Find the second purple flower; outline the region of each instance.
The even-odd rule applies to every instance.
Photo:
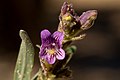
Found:
[[[42,43],[39,54],[39,57],[46,60],[49,64],[54,64],[56,60],[56,59],[61,60],[63,60],[65,57],[65,52],[62,48],[62,43],[64,36],[62,32],[57,31],[52,34],[47,30],[46,29],[42,31],[41,32],[41,39]]]

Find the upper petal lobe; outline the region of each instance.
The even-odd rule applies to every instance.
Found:
[[[51,34],[48,30],[44,29],[46,30],[42,30],[41,33],[41,38],[42,44],[47,43],[45,42],[49,42],[49,38],[51,35]]]
[[[57,44],[61,47],[63,38],[64,38],[64,36],[62,32],[57,31],[55,32],[54,32],[52,36],[55,40]]]

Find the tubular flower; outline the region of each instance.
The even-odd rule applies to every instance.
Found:
[[[65,52],[62,48],[62,41],[64,37],[64,36],[62,32],[57,31],[52,34],[47,30],[46,29],[42,31],[41,32],[41,39],[42,43],[39,54],[39,57],[46,60],[49,64],[54,64],[56,60],[56,59],[61,60],[63,60],[65,57]]]

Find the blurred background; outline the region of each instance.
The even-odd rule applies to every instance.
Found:
[[[65,1],[72,3],[75,10],[79,15],[81,15],[83,11],[88,11],[86,10],[94,9],[98,10],[98,16],[92,28],[87,31],[87,35],[86,38],[80,41],[75,42],[74,44],[76,44],[78,48],[77,51],[73,57],[69,64],[71,68],[73,71],[73,79],[71,80],[120,80],[120,48],[120,0],[0,0],[0,80],[12,80],[15,64],[19,50],[19,45],[20,47],[21,40],[19,36],[19,30],[22,29],[27,31],[34,45],[39,44],[40,44],[40,31],[46,28],[52,32],[54,32],[57,28],[59,22],[58,18],[62,4]],[[38,70],[39,66],[39,62],[38,55],[39,50],[36,46],[35,48],[36,52],[35,57],[35,64],[33,74]]]

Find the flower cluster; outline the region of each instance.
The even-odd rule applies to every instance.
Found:
[[[76,14],[73,8],[72,4],[68,4],[67,2],[64,2],[63,7],[62,5],[61,12],[59,18],[60,22],[58,27],[58,31],[60,31],[64,33],[65,37],[65,38],[69,39],[67,38],[72,38],[70,36],[74,37],[75,36],[77,32],[83,31],[88,29],[93,25],[95,18],[96,20],[97,15],[97,11],[95,10],[89,10],[85,12],[82,12],[84,13],[80,16],[77,15],[77,12]]]
[[[39,56],[40,58],[45,60],[50,64],[54,64],[56,60],[56,59],[61,60],[63,60],[65,57],[65,52],[62,48],[62,43],[64,38],[64,41],[70,41],[79,40],[84,38],[85,34],[80,34],[79,36],[75,36],[81,31],[83,31],[88,29],[93,25],[95,18],[96,20],[97,15],[97,11],[95,10],[91,10],[84,12],[83,13],[81,16],[78,16],[75,12],[72,6],[72,4],[68,4],[67,2],[64,2],[62,8],[61,7],[61,12],[59,18],[60,22],[58,27],[58,31],[57,31],[52,34],[47,30],[43,30],[41,33],[41,38],[42,44],[40,49]]]
[[[43,72],[44,77],[45,75],[46,80],[50,79],[51,80],[55,78],[61,78],[63,77],[70,78],[71,74],[71,71],[67,68],[67,64],[71,59],[74,52],[75,54],[76,47],[73,45],[69,45],[74,41],[83,39],[86,35],[83,31],[84,31],[90,28],[93,24],[97,16],[97,11],[95,10],[89,10],[85,12],[82,13],[82,15],[78,16],[75,12],[73,8],[72,4],[68,4],[67,2],[64,2],[62,8],[61,7],[61,12],[59,16],[59,22],[60,20],[58,27],[57,31],[56,31],[52,34],[47,30],[46,29],[41,31],[41,45],[39,54],[40,62]]]

